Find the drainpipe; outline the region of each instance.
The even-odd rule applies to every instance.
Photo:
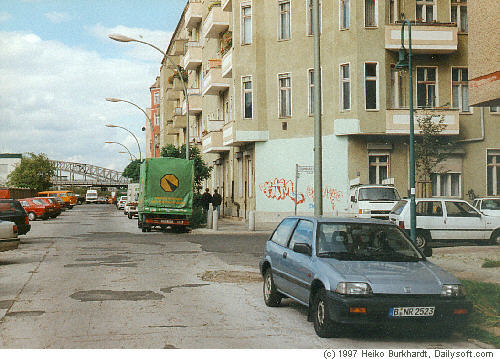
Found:
[[[457,141],[459,143],[466,143],[479,142],[484,140],[485,139],[485,135],[484,116],[484,107],[481,107],[480,109],[481,129],[481,137],[477,138],[466,139]]]

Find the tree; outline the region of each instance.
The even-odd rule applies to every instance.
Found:
[[[142,162],[140,160],[136,159],[132,161],[125,167],[125,168],[122,173],[122,176],[125,177],[129,178],[133,181],[131,182],[137,183],[139,182],[140,174],[140,166]]]
[[[196,147],[190,147],[190,158],[194,163],[194,187],[195,195],[199,195],[202,189],[203,185],[203,181],[209,178],[213,167],[207,165],[204,161],[201,155],[200,149]],[[162,148],[161,152],[161,156],[163,157],[186,158],[186,152],[185,145],[182,145],[180,149],[171,144],[170,144]]]
[[[420,136],[416,137],[415,146],[415,158],[416,174],[419,181],[425,185],[425,183],[431,184],[431,175],[439,170],[438,165],[450,157],[452,149],[456,148],[456,142],[452,141],[448,138],[440,135],[446,127],[443,115],[436,120],[436,116],[429,115],[425,115],[417,118],[417,122],[420,129]],[[427,192],[433,193],[430,186],[428,191],[423,190],[422,196],[425,196]]]
[[[37,154],[31,153],[26,153],[28,154],[23,156],[19,165],[8,175],[7,179],[9,185],[14,187],[29,188],[39,191],[48,190],[52,184],[51,179],[55,174],[56,169],[54,165],[44,153]]]

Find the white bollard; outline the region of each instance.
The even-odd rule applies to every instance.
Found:
[[[213,228],[212,227],[213,221],[212,223],[213,217],[213,213],[212,206],[213,205],[209,204],[209,208],[207,212],[207,228],[209,229]]]
[[[213,213],[213,228],[211,228],[215,231],[218,231],[218,214],[217,210],[214,210]]]
[[[249,231],[255,231],[255,214],[253,210],[249,211]]]

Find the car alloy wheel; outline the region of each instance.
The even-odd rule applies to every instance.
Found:
[[[28,219],[31,221],[34,221],[36,218],[36,214],[32,212],[31,211],[28,215]]]
[[[325,320],[325,306],[323,301],[321,299],[318,303],[317,307],[316,312],[318,323],[320,326],[324,326]]]

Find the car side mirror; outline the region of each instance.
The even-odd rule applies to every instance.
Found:
[[[356,203],[357,201],[355,196],[353,194],[351,197],[351,202]]]
[[[304,254],[310,256],[312,255],[312,249],[310,245],[306,243],[295,243],[293,247],[293,251],[295,252]]]
[[[425,246],[423,250],[423,254],[427,257],[431,257],[433,253],[433,251],[432,247],[426,246]]]

